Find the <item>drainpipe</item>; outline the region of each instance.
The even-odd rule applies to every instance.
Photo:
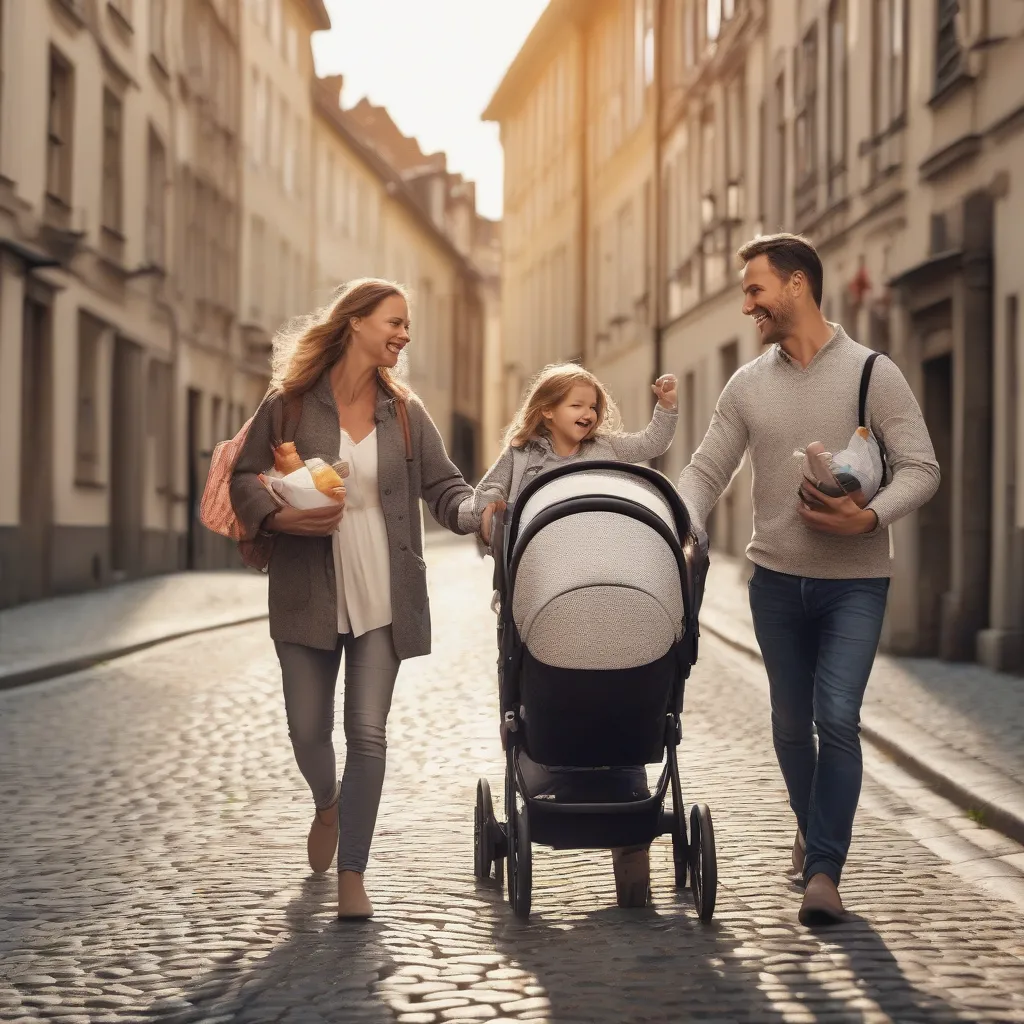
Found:
[[[663,30],[664,0],[654,0],[654,38],[655,42],[654,65],[654,166],[652,182],[652,213],[654,218],[655,250],[653,263],[652,304],[654,323],[653,329],[654,371],[656,379],[664,373],[662,286],[664,276],[664,230],[661,206],[663,193],[661,174],[662,150],[663,58]],[[662,470],[665,456],[659,455],[653,461],[654,468]]]
[[[588,171],[587,149],[588,137],[588,73],[587,19],[585,15],[578,15],[576,21],[579,31],[580,58],[579,91],[580,103],[579,158],[580,176],[579,251],[578,314],[577,349],[582,365],[587,363],[587,306],[589,234],[588,185],[587,177]]]

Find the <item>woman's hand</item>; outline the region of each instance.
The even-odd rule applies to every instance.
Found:
[[[678,402],[677,395],[677,378],[671,374],[665,374],[658,378],[652,386],[652,390],[658,399],[658,404],[664,408],[673,411],[677,409]]]
[[[339,501],[337,505],[304,510],[297,509],[290,506],[284,506],[264,519],[263,527],[266,531],[300,536],[319,537],[328,536],[335,531],[343,516],[344,510],[344,501]]]

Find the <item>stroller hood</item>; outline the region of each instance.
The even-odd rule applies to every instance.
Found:
[[[658,661],[682,638],[685,620],[683,586],[678,560],[680,541],[676,507],[642,470],[601,464],[542,476],[523,495],[525,502],[517,509],[519,525],[509,557],[518,560],[512,595],[512,616],[525,647],[536,660],[556,668],[587,670],[632,669]],[[612,497],[615,510],[572,510],[581,498]],[[661,531],[649,521],[652,514],[668,529]],[[569,514],[555,518],[551,515],[558,505]]]

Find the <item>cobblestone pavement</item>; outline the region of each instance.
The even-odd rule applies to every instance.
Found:
[[[701,927],[688,895],[673,891],[668,840],[653,849],[654,907],[643,912],[616,909],[608,854],[535,851],[533,918],[517,923],[497,889],[472,878],[472,801],[476,777],[483,772],[497,788],[501,775],[493,680],[493,618],[487,608],[488,565],[461,543],[430,550],[436,654],[403,666],[390,722],[388,776],[367,881],[378,912],[373,922],[342,926],[333,918],[334,878],[308,875],[303,841],[311,810],[287,742],[274,652],[260,623],[181,640],[66,678],[0,695],[0,1020],[110,1024],[127,1021],[405,1022],[548,1020],[561,1024],[638,1021],[1024,1021],[1024,908],[985,884],[1012,870],[1022,851],[953,828],[963,818],[872,753],[844,893],[853,919],[841,928],[817,935],[796,925],[799,895],[785,876],[793,828],[772,751],[763,699],[753,685],[756,664],[709,640],[688,689],[682,755],[687,800],[707,800],[715,814],[720,882],[715,922]],[[923,841],[953,830],[962,836],[958,857]]]
[[[0,611],[0,676],[38,665],[92,655],[112,648],[126,647],[181,633],[267,614],[267,577],[256,572],[212,571],[169,574],[112,586],[86,593],[35,602]]]
[[[975,664],[954,664],[933,660],[879,656],[865,696],[864,719],[897,725],[939,743],[964,759],[988,769],[987,784],[996,791],[1015,797],[1018,806],[1024,806],[1024,678],[995,672]],[[739,641],[755,645],[745,581],[744,562],[714,554],[702,618],[708,626],[723,625],[726,632],[732,630]]]

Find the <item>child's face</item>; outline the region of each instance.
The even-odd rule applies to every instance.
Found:
[[[591,385],[580,384],[573,387],[560,404],[543,412],[546,424],[553,435],[574,445],[588,437],[597,425],[598,415],[598,397],[596,389]]]

